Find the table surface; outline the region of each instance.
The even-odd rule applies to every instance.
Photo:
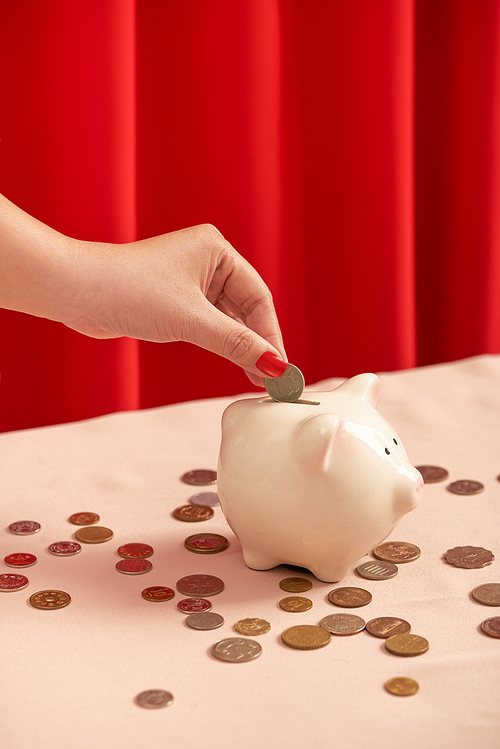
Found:
[[[240,546],[217,506],[213,519],[192,525],[175,519],[171,513],[198,490],[181,482],[180,475],[194,468],[216,468],[222,413],[233,397],[179,404],[145,411],[121,413],[77,423],[0,435],[1,514],[0,553],[33,552],[39,562],[25,571],[30,585],[22,591],[0,594],[3,647],[0,686],[0,743],[4,749],[34,747],[187,748],[343,746],[358,748],[500,746],[500,641],[480,633],[480,623],[500,610],[474,602],[470,594],[475,585],[500,581],[500,356],[481,356],[464,361],[381,375],[379,410],[398,432],[413,465],[434,464],[449,470],[447,482],[426,485],[421,505],[402,520],[390,538],[416,544],[423,552],[417,561],[399,566],[399,574],[390,581],[364,581],[353,571],[339,584],[322,583],[306,572],[314,587],[305,595],[314,602],[310,612],[292,613],[280,610],[280,579],[299,573],[286,565],[261,573],[245,567]],[[427,654],[406,659],[387,653],[383,641],[366,633],[333,638],[328,647],[311,651],[292,650],[281,643],[281,631],[295,624],[317,624],[324,615],[346,611],[328,604],[328,591],[346,585],[367,588],[374,598],[368,606],[351,611],[367,620],[380,616],[400,616],[431,644]],[[212,574],[224,579],[225,591],[212,598],[213,610],[224,617],[224,626],[212,631],[191,630],[176,605],[181,595],[166,603],[149,603],[140,596],[144,587],[158,584],[175,588],[177,579],[192,573]],[[247,664],[216,661],[209,649],[218,639],[235,636],[234,622],[251,616],[269,620],[272,631],[257,638],[263,655]],[[83,546],[76,556],[58,559],[46,550],[51,542],[73,540],[76,529],[67,519],[77,511],[95,511],[115,535],[109,543]],[[141,541],[153,545],[153,570],[146,575],[126,576],[115,571],[119,545]],[[497,557],[491,566],[471,570],[452,567],[442,559],[446,550],[463,544],[489,548]],[[230,548],[219,554],[203,556],[183,548],[186,536],[204,530],[227,536]],[[33,592],[52,588],[69,592],[71,605],[56,611],[35,610],[28,601]],[[166,689],[174,694],[174,704],[162,710],[145,710],[135,703],[136,694],[147,689]],[[394,697],[383,688],[387,679],[406,675],[420,683],[416,696]],[[472,478],[486,485],[483,494],[458,497],[445,489],[449,481]],[[33,519],[43,526],[38,534],[22,537],[8,532],[10,522]],[[336,378],[309,389],[329,389],[342,381]]]

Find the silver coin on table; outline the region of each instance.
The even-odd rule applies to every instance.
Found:
[[[220,503],[218,494],[214,492],[202,492],[191,496],[189,499],[189,503],[196,505],[202,505],[212,507],[218,506]]]
[[[365,627],[365,620],[358,616],[350,614],[339,613],[328,615],[322,618],[319,623],[321,627],[325,629],[332,634],[336,635],[345,636],[356,634],[362,631]]]
[[[190,614],[191,613],[211,611],[212,604],[209,600],[201,598],[186,598],[179,601],[177,605],[178,610],[184,613]]]
[[[361,563],[357,568],[357,572],[362,578],[373,580],[386,580],[395,577],[398,573],[398,568],[396,565],[389,562],[380,561],[376,562],[372,561]]]
[[[59,542],[56,542],[49,545],[48,550],[51,554],[58,556],[72,556],[78,554],[81,550],[81,545],[76,542],[68,542],[63,541]]]
[[[135,575],[144,574],[150,571],[153,567],[152,563],[147,559],[122,559],[115,565],[115,569],[119,572],[126,575]]]
[[[228,662],[237,663],[247,662],[255,659],[261,655],[262,651],[261,645],[257,642],[247,638],[235,637],[233,638],[227,638],[216,643],[212,647],[211,652],[217,659]]]
[[[298,368],[291,364],[288,364],[283,374],[277,378],[265,378],[265,387],[268,394],[273,400],[280,402],[287,402],[289,403],[297,401],[302,395],[305,385],[304,376]]]
[[[189,614],[186,619],[186,624],[193,629],[200,630],[209,630],[221,627],[224,623],[223,617],[219,614],[209,611],[197,612]]]
[[[157,709],[167,707],[173,703],[173,695],[168,691],[156,689],[146,690],[137,695],[136,701],[139,706],[149,709]]]
[[[181,480],[185,483],[192,485],[206,485],[215,484],[217,480],[217,471],[210,469],[195,469],[185,473],[181,476]]]
[[[425,483],[428,484],[437,483],[445,480],[449,477],[449,472],[445,469],[439,466],[429,465],[420,465],[415,467],[421,474]]]
[[[469,480],[460,480],[453,482],[446,487],[449,492],[460,495],[467,496],[475,495],[480,493],[484,490],[484,486],[481,482],[477,481]]]
[[[33,521],[26,520],[15,522],[9,525],[9,532],[19,535],[30,535],[36,533],[40,531],[41,527],[40,523]]]
[[[13,591],[20,590],[24,588],[29,584],[29,580],[26,576],[19,574],[9,573],[11,574],[6,573],[4,574],[0,574],[0,591],[7,592]]]

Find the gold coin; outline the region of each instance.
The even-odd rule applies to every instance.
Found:
[[[309,599],[304,597],[296,596],[291,596],[280,600],[279,605],[283,610],[290,612],[304,612],[312,608],[313,602]]]
[[[379,560],[391,562],[395,564],[407,563],[415,560],[419,558],[421,554],[420,548],[413,544],[406,542],[391,541],[378,545],[373,551],[374,556]]]
[[[291,578],[286,578],[280,581],[279,586],[283,591],[294,593],[306,592],[312,588],[312,582],[306,578],[296,577],[289,577]]]
[[[80,512],[74,514],[70,516],[69,521],[74,524],[84,526],[90,525],[99,522],[100,518],[98,514],[91,512]]]
[[[77,540],[85,543],[94,544],[106,542],[113,538],[113,533],[109,528],[98,526],[85,526],[76,531],[75,536]]]
[[[247,618],[238,621],[234,626],[235,630],[240,634],[249,636],[252,635],[259,635],[264,634],[270,631],[271,627],[270,623],[265,620],[257,618]]]
[[[401,696],[407,696],[415,694],[419,689],[419,684],[413,679],[406,677],[395,677],[388,680],[384,685],[387,691],[394,695]]]
[[[71,598],[69,594],[63,591],[55,590],[45,590],[34,593],[29,599],[32,606],[39,609],[46,610],[56,610],[67,606],[71,602]]]
[[[329,632],[321,627],[312,625],[297,625],[284,630],[281,636],[282,642],[290,648],[302,650],[308,650],[317,649],[326,646],[331,640],[331,636]]]
[[[385,646],[388,652],[395,655],[406,657],[420,655],[426,652],[429,648],[429,642],[424,638],[420,636],[408,633],[390,636],[385,642]]]

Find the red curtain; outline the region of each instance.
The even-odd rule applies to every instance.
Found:
[[[259,271],[273,291],[289,358],[303,370],[307,382],[366,371],[391,370],[500,351],[500,0],[248,0],[16,0],[0,0],[0,191],[25,210],[58,230],[79,238],[123,242],[205,222],[213,223]],[[190,345],[92,340],[49,321],[0,310],[0,431],[86,418],[108,412],[252,390],[243,373],[227,361]]]

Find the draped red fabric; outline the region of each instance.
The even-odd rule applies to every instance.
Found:
[[[79,238],[123,242],[205,222],[213,223],[259,271],[273,291],[289,358],[303,370],[307,382],[366,371],[392,370],[500,350],[500,144],[500,0],[355,0],[241,0],[168,0],[43,0],[0,0],[0,193],[58,230]],[[79,419],[113,411],[252,390],[241,370],[212,353],[184,344],[92,340],[49,321],[0,310],[0,430],[8,430]]]

